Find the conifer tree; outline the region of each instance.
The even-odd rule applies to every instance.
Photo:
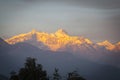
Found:
[[[61,78],[61,77],[58,72],[59,71],[56,67],[53,74],[53,80],[60,80]]]
[[[28,57],[25,64],[25,67],[21,68],[19,72],[19,74],[20,80],[48,80],[47,76],[47,72],[44,70],[43,69],[41,64],[36,64],[36,59],[34,58]]]

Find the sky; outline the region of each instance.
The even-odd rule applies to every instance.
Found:
[[[60,28],[64,29],[70,35],[72,35],[83,36],[92,40],[93,41],[97,42],[101,41],[108,40],[111,42],[115,43],[119,41],[120,41],[120,16],[120,0],[0,0],[0,37],[1,37],[5,39],[10,37],[21,33],[25,33],[30,31],[33,29],[35,29],[39,31],[45,31],[43,32],[53,33]]]

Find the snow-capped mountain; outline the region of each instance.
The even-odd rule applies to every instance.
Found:
[[[101,47],[103,47],[107,50],[118,51],[120,50],[120,42],[116,43],[118,44],[113,44],[106,40],[102,42],[97,43],[93,43],[92,41],[87,38],[76,36],[72,36],[68,35],[66,31],[62,29],[57,30],[55,33],[52,33],[40,32],[36,30],[32,30],[31,32],[26,33],[17,35],[5,40],[7,43],[11,44],[15,44],[21,42],[26,42],[38,47],[42,49],[50,50],[55,51],[70,51],[75,52],[82,51],[87,52],[88,50],[91,51],[101,49]]]
[[[33,57],[37,58],[39,63],[43,64],[47,69],[48,67],[49,72],[52,72],[51,69],[57,66],[57,67],[63,70],[63,73],[67,72],[70,70],[77,68],[79,68],[81,73],[87,78],[85,79],[96,80],[115,80],[120,79],[119,75],[120,73],[119,68],[120,70],[120,46],[120,42],[113,44],[106,40],[102,42],[95,43],[90,40],[90,39],[82,37],[83,36],[72,36],[68,35],[68,33],[62,29],[60,29],[54,33],[50,33],[40,32],[36,30],[32,30],[31,32],[26,33],[17,35],[5,40],[4,40],[0,38],[0,53],[1,58],[0,63],[5,63],[1,65],[0,68],[1,73],[5,74],[15,69],[17,70],[16,67],[19,68],[23,63],[26,57]],[[108,76],[111,75],[113,76]]]

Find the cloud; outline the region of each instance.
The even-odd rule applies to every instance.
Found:
[[[42,4],[47,2],[47,3],[51,2],[49,3],[58,3],[56,4],[62,3],[68,5],[78,6],[90,8],[105,9],[120,9],[120,0],[0,0],[0,2],[12,2],[13,3],[18,2],[33,3],[41,3]]]
[[[116,9],[120,8],[120,4],[119,6],[120,2],[120,0],[75,0],[73,1],[71,0],[71,3],[75,3],[74,4],[86,7],[90,8],[88,7],[94,8],[107,9]]]
[[[111,38],[117,40],[120,40],[120,38],[118,39],[119,35],[120,25],[120,0],[0,0],[0,29],[0,33],[12,33],[12,35],[19,32],[19,33],[23,32],[23,29],[21,28],[25,27],[24,30],[25,31],[29,31],[26,29],[30,29],[29,30],[33,27],[37,26],[36,28],[40,30],[44,30],[45,31],[49,26],[53,26],[49,29],[51,29],[51,32],[58,28],[60,24],[61,26],[62,27],[74,34],[81,34],[81,32],[86,34],[86,33],[92,36],[92,34],[98,33],[102,35],[101,38],[105,39],[109,37],[111,40]],[[40,26],[45,26],[43,27],[38,27]],[[19,29],[19,31],[17,30],[14,29]]]
[[[24,0],[22,1],[29,2],[34,2],[32,3],[36,2],[38,2],[36,3],[41,2],[39,3],[44,2],[42,3],[46,2],[53,2],[58,4],[61,3],[68,5],[78,6],[90,8],[104,9],[119,9],[120,7],[120,0]]]
[[[108,16],[108,21],[112,27],[111,28],[111,32],[113,33],[112,37],[113,35],[114,39],[116,39],[120,40],[119,33],[120,35],[120,14],[115,14],[117,15],[113,15],[109,17]]]

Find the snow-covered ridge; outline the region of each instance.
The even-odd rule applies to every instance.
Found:
[[[97,43],[93,43],[90,39],[82,37],[74,36],[72,36],[68,35],[66,31],[62,29],[57,30],[55,33],[49,33],[51,34],[44,32],[40,32],[36,30],[33,29],[31,32],[26,33],[17,35],[5,40],[8,43],[13,45],[14,44],[21,42],[27,42],[34,45],[39,46],[39,48],[41,48],[40,46],[47,46],[47,50],[48,48],[53,51],[64,50],[71,50],[73,51],[84,50],[84,51],[88,49],[96,49],[100,47],[104,47],[108,50],[113,51],[111,50],[116,51],[120,51],[120,42],[119,42],[115,44],[110,43],[108,40],[106,40],[102,42]],[[31,40],[32,42],[32,43],[30,42]],[[36,42],[38,43],[35,43]]]

